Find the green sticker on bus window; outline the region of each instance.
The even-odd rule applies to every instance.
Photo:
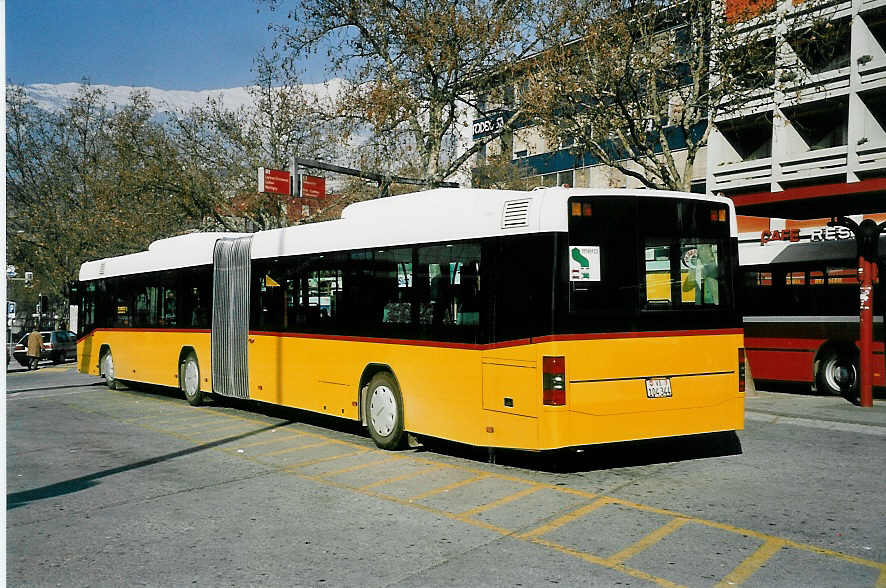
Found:
[[[600,246],[583,246],[571,245],[569,248],[569,257],[570,281],[600,281]]]

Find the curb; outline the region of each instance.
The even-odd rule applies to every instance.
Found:
[[[886,436],[886,427],[847,422],[805,418],[753,411],[745,411],[745,420],[761,422],[772,424],[783,424],[808,427],[820,429],[864,434],[878,436]]]

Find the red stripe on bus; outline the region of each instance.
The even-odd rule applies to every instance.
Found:
[[[744,332],[742,328],[732,328],[730,329],[710,329],[663,331],[613,332],[615,333],[573,334],[551,335],[539,337],[532,338],[533,343],[566,341],[610,339],[637,338],[648,338],[717,335],[740,335]]]
[[[438,341],[401,339],[290,332],[260,331],[249,331],[250,336],[268,336],[358,342],[391,344],[476,350],[484,350],[504,348],[539,343],[566,341],[635,338],[648,338],[711,335],[739,335],[744,332],[741,328],[727,329],[633,332],[556,335],[511,340],[487,344],[478,344]],[[113,328],[101,328],[93,331],[79,340],[78,343],[90,335],[99,331],[126,332],[162,332],[193,333],[210,333],[211,329]]]
[[[507,341],[488,344],[474,344],[417,340],[361,337],[355,336],[255,331],[250,331],[250,335],[305,338],[312,338],[326,340],[335,340],[438,347],[478,350],[487,350],[539,343],[567,341],[631,338],[647,338],[681,336],[714,335],[734,335],[743,333],[743,328],[729,329],[664,331],[607,333],[552,335]]]
[[[250,336],[264,336],[290,338],[297,338],[372,343],[379,343],[435,347],[442,348],[454,348],[480,350],[486,348],[486,345],[438,341],[410,340],[405,339],[383,338],[307,333],[260,331],[249,331]],[[525,339],[525,343],[513,342],[513,345],[528,344],[529,340]]]

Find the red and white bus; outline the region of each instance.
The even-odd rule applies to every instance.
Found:
[[[755,380],[808,383],[814,391],[842,395],[853,399],[858,396],[859,374],[859,285],[856,241],[846,228],[820,226],[816,227],[761,231],[755,234],[743,233],[739,245],[741,279],[739,307],[742,314],[748,360]],[[875,279],[874,300],[873,386],[886,387],[886,370],[884,366],[883,291]],[[880,244],[880,252],[886,252],[886,238]],[[882,266],[882,256],[876,266]]]

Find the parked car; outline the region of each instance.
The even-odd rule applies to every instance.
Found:
[[[77,347],[77,340],[76,336],[73,332],[58,330],[56,331],[40,331],[43,341],[43,348],[41,354],[41,359],[49,359],[54,363],[61,363],[70,358],[76,359]],[[16,345],[13,354],[16,360],[21,365],[27,367],[28,363],[27,352],[27,341],[28,335],[26,334],[19,341]]]

